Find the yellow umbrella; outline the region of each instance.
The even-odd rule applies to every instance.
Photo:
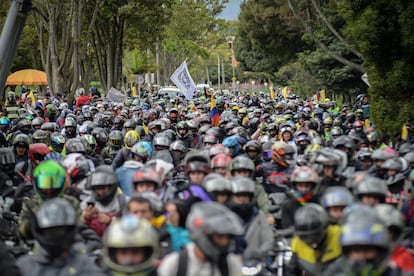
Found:
[[[7,85],[48,85],[47,76],[45,72],[33,69],[25,69],[23,70],[17,71],[9,75],[6,82]]]

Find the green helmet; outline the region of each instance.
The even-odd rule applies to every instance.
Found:
[[[41,200],[45,200],[50,198],[59,197],[63,195],[65,189],[65,185],[66,173],[64,168],[58,163],[52,160],[48,160],[41,163],[35,168],[33,172],[33,176],[35,181],[34,190]]]

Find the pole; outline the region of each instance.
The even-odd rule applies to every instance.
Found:
[[[222,85],[224,89],[225,87],[225,82],[226,84],[225,79],[225,75],[224,64],[224,60],[222,60]]]
[[[218,55],[218,72],[217,70],[218,74],[217,72],[218,84],[217,89],[220,90],[220,58]]]
[[[160,85],[160,78],[159,61],[159,43],[157,38],[156,47],[156,84],[159,85]]]
[[[206,66],[207,81],[207,83],[210,87],[210,83],[209,72],[208,67]]]
[[[0,37],[0,99],[3,99],[4,94],[5,90],[7,77],[10,71],[17,49],[18,43],[20,40],[21,34],[28,14],[31,8],[31,0],[12,0],[10,8]]]

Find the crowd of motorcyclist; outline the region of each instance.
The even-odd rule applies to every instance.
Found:
[[[143,94],[141,98],[128,98],[124,103],[114,103],[98,96],[94,89],[87,96],[82,88],[76,103],[67,103],[61,95],[52,96],[48,93],[34,104],[27,96],[9,92],[0,119],[0,271],[10,275],[257,275],[414,275],[413,239],[414,203],[412,192],[414,177],[414,148],[410,124],[406,134],[397,133],[392,137],[378,134],[369,118],[369,104],[367,95],[358,95],[355,107],[329,100],[301,99],[293,94],[273,99],[267,94],[236,93],[224,95],[219,91],[199,91],[191,102],[179,97],[172,99],[159,97],[156,92]],[[209,97],[215,97],[215,105],[220,115],[218,125],[213,125],[210,116],[211,101]],[[275,249],[281,238],[289,240],[283,250]],[[276,260],[281,251],[284,255],[281,264]]]

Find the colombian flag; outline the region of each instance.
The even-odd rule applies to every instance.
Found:
[[[210,112],[211,125],[214,126],[218,126],[218,122],[219,122],[220,115],[216,106],[215,102],[214,95],[211,95]]]

